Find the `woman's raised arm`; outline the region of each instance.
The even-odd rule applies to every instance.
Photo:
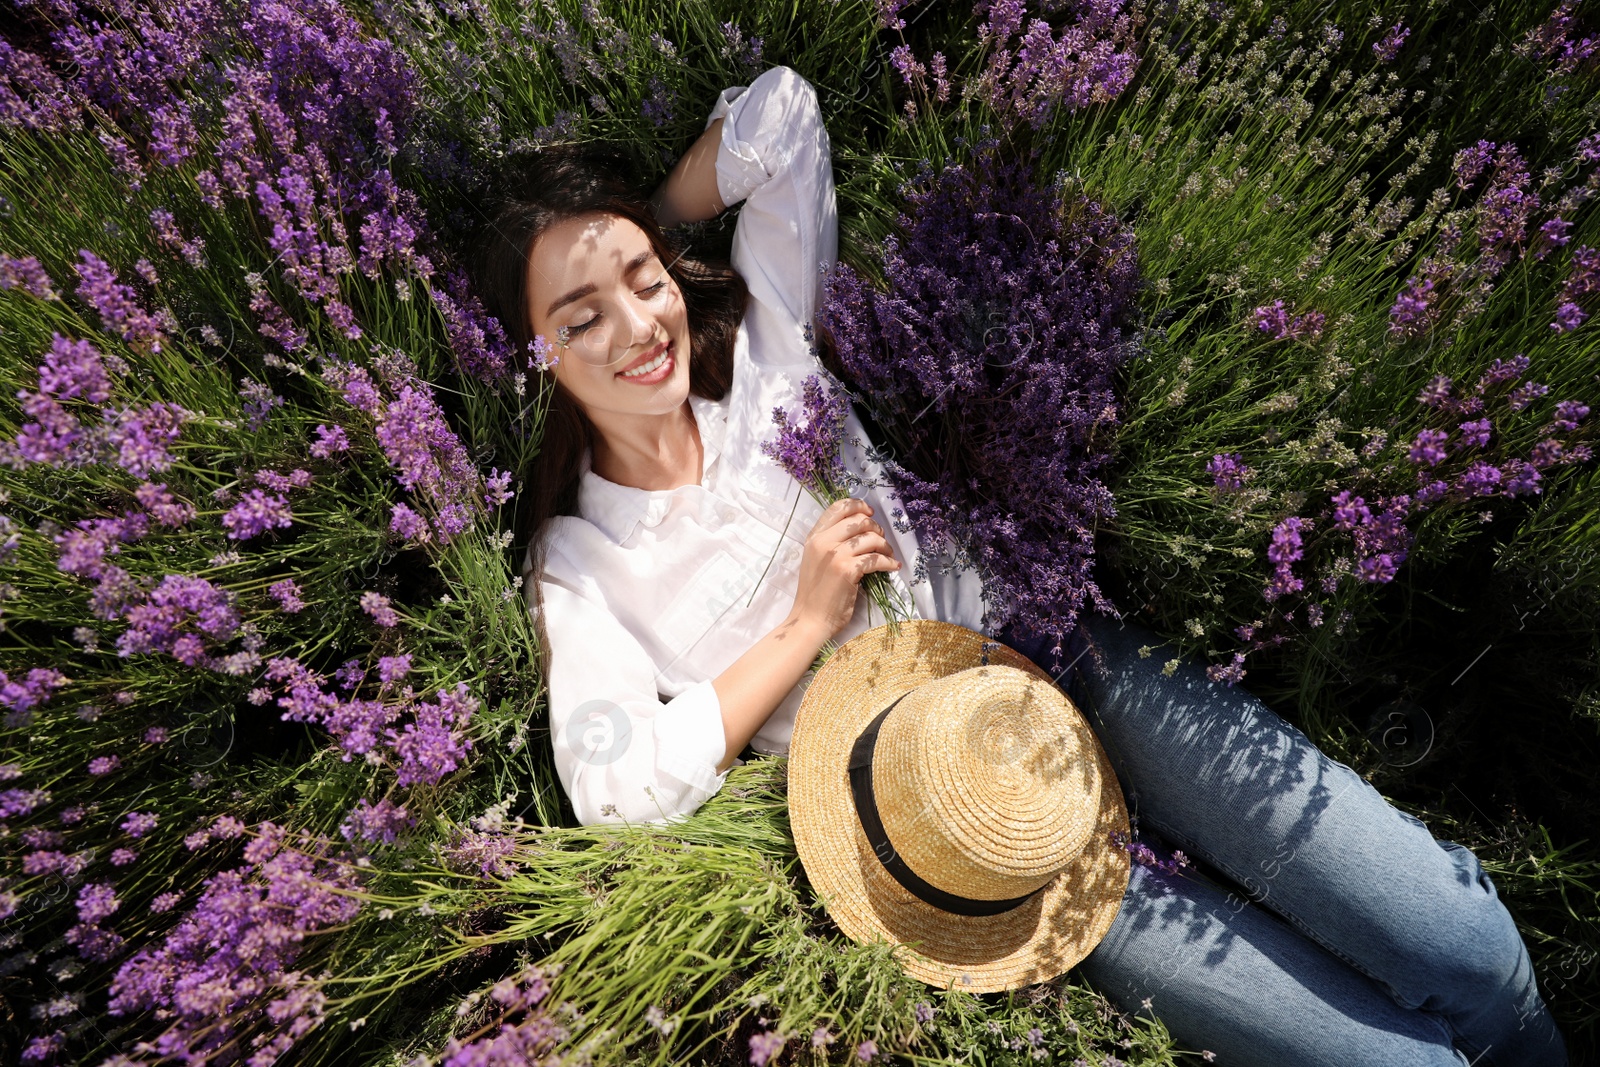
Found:
[[[660,225],[667,228],[686,222],[695,222],[713,218],[726,209],[717,188],[716,159],[719,147],[723,120],[719,118],[713,121],[679,161],[651,197],[651,204]]]

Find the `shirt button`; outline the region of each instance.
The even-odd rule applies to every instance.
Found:
[[[785,561],[791,563],[798,559],[801,553],[800,546],[791,544],[786,550],[784,554]]]
[[[727,506],[723,506],[718,509],[718,516],[725,522],[732,522],[737,518],[737,513],[734,508]]]

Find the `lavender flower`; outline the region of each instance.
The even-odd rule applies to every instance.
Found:
[[[1025,120],[1035,129],[1042,129],[1059,106],[1072,113],[1089,105],[1114,101],[1132,80],[1139,62],[1135,46],[1135,23],[1120,0],[1091,0],[1076,7],[1075,20],[1063,26],[1058,39],[1048,22],[1037,17],[1024,28],[1022,0],[1000,0],[989,7],[987,21],[979,30],[980,42],[990,49],[987,63],[968,90],[998,113],[1006,126]],[[1010,39],[1021,32],[1020,43],[1013,49]]]
[[[305,837],[302,848],[286,848],[287,831],[265,822],[245,851],[245,865],[212,876],[194,907],[158,945],[139,950],[121,965],[111,985],[110,1013],[116,1016],[148,1011],[167,1021],[167,1030],[153,1043],[168,1054],[206,1060],[211,1052],[241,1039],[241,1028],[256,1023],[271,1037],[266,1043],[275,1059],[321,1019],[322,1001],[315,980],[294,968],[309,938],[320,930],[351,921],[362,905],[349,894],[358,887],[348,867],[322,861],[329,843]]]
[[[111,397],[111,386],[103,356],[93,345],[86,341],[71,341],[56,333],[52,337],[52,346],[39,368],[39,384],[41,393],[53,396],[59,400],[79,399],[96,404],[103,403]]]
[[[274,528],[284,528],[292,525],[292,517],[287,500],[279,495],[268,496],[260,489],[253,489],[222,517],[221,523],[229,538],[240,540],[252,538]]]
[[[393,844],[398,834],[415,825],[415,818],[410,816],[404,805],[396,805],[386,798],[374,804],[363,798],[349,812],[339,829],[345,840],[353,840],[358,837],[367,842],[381,841],[386,844]]]
[[[278,602],[281,611],[290,614],[298,613],[306,606],[300,595],[300,590],[297,583],[291,578],[285,578],[268,586],[268,594]]]
[[[1128,351],[1124,335],[1138,277],[1131,233],[1099,203],[1067,194],[1062,184],[1036,185],[1028,161],[1002,159],[994,142],[983,143],[973,164],[926,170],[907,188],[908,212],[884,242],[886,294],[839,265],[827,278],[819,322],[831,332],[848,385],[860,393],[893,453],[882,469],[904,508],[890,518],[928,547],[914,574],[969,565],[982,575],[991,624],[1065,637],[1086,599],[1112,611],[1092,579],[1093,527],[1116,514],[1109,491],[1099,479],[1119,417],[1113,380]]]
[[[1568,332],[1576,329],[1587,319],[1587,314],[1575,303],[1569,301],[1561,304],[1557,309],[1555,320],[1550,324],[1551,328],[1557,332]]]
[[[1410,461],[1415,464],[1433,466],[1443,461],[1447,454],[1443,446],[1449,436],[1446,432],[1434,429],[1425,429],[1419,432],[1408,453]]]
[[[1373,45],[1373,51],[1380,63],[1386,64],[1394,60],[1411,30],[1398,23],[1389,29],[1384,37]]]
[[[1314,340],[1321,335],[1326,319],[1324,313],[1312,311],[1302,315],[1290,316],[1282,300],[1275,300],[1272,305],[1266,305],[1255,308],[1252,313],[1258,330],[1269,335],[1274,340]]]
[[[1487,445],[1491,435],[1491,425],[1487,417],[1461,423],[1458,428],[1462,436],[1463,447],[1476,447],[1481,448]]]
[[[60,300],[51,279],[37,259],[33,257],[14,258],[0,255],[0,290],[16,289],[41,300]],[[8,47],[0,43],[0,48]]]
[[[379,626],[392,627],[397,626],[400,618],[391,605],[389,598],[375,592],[369,591],[362,594],[360,601],[361,608],[370,615]]]
[[[96,757],[89,761],[87,769],[89,774],[96,777],[108,775],[120,769],[121,761],[119,755],[111,754],[106,756]]]
[[[329,459],[336,453],[348,450],[350,446],[346,432],[342,426],[335,425],[331,428],[324,424],[318,424],[315,431],[319,439],[310,446],[309,452],[316,458]]]
[[[1242,462],[1242,456],[1237,453],[1215,454],[1206,466],[1206,471],[1212,475],[1215,489],[1226,491],[1242,489],[1246,480],[1253,474],[1252,470]]]
[[[840,455],[842,436],[849,405],[843,392],[825,383],[821,376],[813,374],[804,379],[802,415],[793,417],[781,407],[773,410],[773,422],[780,429],[776,437],[762,442],[761,451],[776,461],[825,505],[845,496],[849,477]]]
[[[412,668],[412,658],[410,654],[403,654],[396,656],[384,656],[379,659],[379,675],[382,688],[389,688],[405,678]]]
[[[246,426],[252,432],[258,432],[265,424],[272,409],[284,405],[284,399],[273,392],[271,387],[261,382],[247,381],[239,387],[239,396],[244,400],[243,409],[246,416]]]
[[[1452,168],[1456,182],[1464,189],[1469,188],[1476,179],[1489,165],[1497,144],[1481,139],[1475,146],[1459,150],[1454,156]]]
[[[166,483],[143,482],[135,491],[135,498],[156,522],[162,525],[173,527],[181,526],[193,519],[196,513],[194,506],[178,499],[167,489]]]
[[[1507,406],[1512,412],[1520,411],[1527,407],[1536,400],[1548,394],[1550,388],[1542,383],[1530,382],[1524,382],[1511,392],[1507,399]]]
[[[763,1067],[780,1053],[786,1045],[786,1039],[780,1031],[770,1030],[752,1035],[749,1040],[749,1063],[756,1067]]]
[[[441,855],[453,866],[459,869],[475,869],[485,878],[506,878],[515,871],[509,860],[515,850],[515,840],[508,834],[461,829],[449,843],[440,849]]]
[[[387,730],[385,735],[401,761],[396,775],[400,785],[406,786],[421,782],[436,784],[447,774],[457,769],[472,744],[461,732],[482,704],[471,696],[464,683],[457,683],[453,691],[437,690],[437,703],[419,703],[414,707],[415,722],[406,723],[402,731]]]
[[[139,838],[155,828],[158,822],[158,817],[155,813],[131,811],[121,824],[121,829],[131,837]]]
[[[137,302],[132,289],[119,283],[115,273],[106,262],[86,249],[79,249],[81,262],[76,268],[81,280],[76,293],[95,309],[107,330],[120,336],[134,346],[160,352],[164,333],[160,322],[142,309]]]

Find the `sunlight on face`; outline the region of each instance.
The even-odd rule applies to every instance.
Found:
[[[560,357],[554,371],[557,380],[588,410],[649,414],[669,413],[686,401],[689,389],[690,336],[682,294],[640,227],[624,217],[606,214],[593,214],[555,224],[538,237],[529,255],[529,303],[534,333],[556,345],[561,327],[567,329],[567,346],[552,350]],[[636,381],[620,374],[666,342],[668,346],[664,366]]]

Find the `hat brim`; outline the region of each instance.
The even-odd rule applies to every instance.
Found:
[[[984,635],[965,627],[935,620],[900,621],[900,635],[891,639],[887,625],[868,630],[839,647],[815,675],[796,714],[788,758],[788,807],[799,859],[827,913],[847,936],[866,943],[881,939],[905,947],[898,955],[907,974],[933,985],[981,994],[1054,979],[1082,960],[1106,934],[1120,908],[1129,878],[1130,857],[1110,840],[1113,830],[1129,831],[1127,811],[1113,768],[1097,738],[1092,747],[1100,768],[1101,802],[1096,828],[1079,854],[1045,889],[1011,911],[981,918],[955,915],[922,901],[899,884],[876,857],[858,818],[848,776],[848,759],[853,742],[874,716],[898,696],[923,683],[981,664]],[[1017,667],[1050,683],[1051,677],[1020,652],[992,641],[987,662]]]

